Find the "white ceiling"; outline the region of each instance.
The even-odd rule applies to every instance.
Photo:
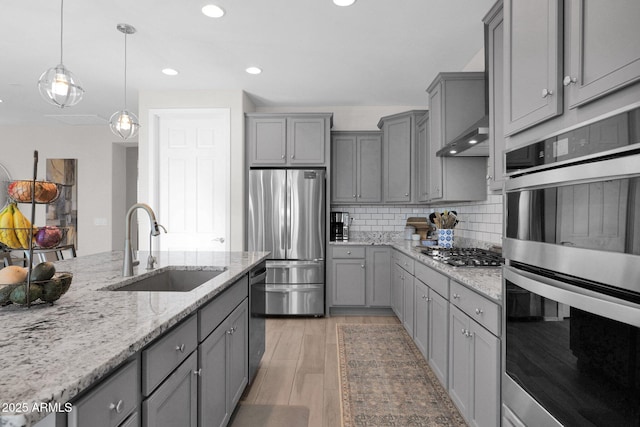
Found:
[[[60,57],[60,0],[4,0],[0,17],[0,125],[61,124],[93,124],[108,120],[111,114],[124,107],[124,35],[115,29],[118,22],[136,26],[137,33],[127,37],[128,61],[128,109],[137,112],[138,90],[246,90],[258,107],[371,106],[427,105],[426,88],[439,71],[462,71],[483,47],[483,17],[495,0],[358,0],[352,7],[337,7],[329,0],[66,0],[64,4],[64,64],[78,77],[86,91],[85,98],[75,107],[60,109],[43,102],[37,89],[37,81],[43,71],[58,64]],[[216,3],[226,9],[226,15],[218,20],[205,17],[199,10],[206,3]],[[252,64],[265,70],[258,76],[248,75],[244,69]],[[160,70],[166,67],[178,69],[181,73],[175,77],[164,76]]]

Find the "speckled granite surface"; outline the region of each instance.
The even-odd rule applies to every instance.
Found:
[[[43,304],[28,309],[16,306],[0,307],[0,427],[27,426],[48,414],[32,410],[34,404],[67,402],[176,323],[196,310],[232,284],[255,265],[266,258],[268,252],[162,252],[157,254],[158,266],[152,273],[164,269],[205,269],[212,266],[226,266],[227,270],[208,282],[190,292],[116,292],[100,289],[130,283],[137,277],[149,273],[144,268],[147,253],[141,253],[142,266],[135,267],[133,278],[122,278],[122,252],[109,252],[56,262],[56,271],[69,271],[75,273],[70,290],[52,306]],[[15,409],[16,404],[27,409],[26,413]]]
[[[343,242],[331,242],[330,245],[387,245],[399,250],[415,259],[478,292],[492,299],[499,304],[502,304],[502,282],[501,278],[502,268],[476,268],[452,267],[442,263],[433,260],[429,257],[417,251],[411,241],[403,240],[384,241],[384,240],[373,238],[367,240]]]

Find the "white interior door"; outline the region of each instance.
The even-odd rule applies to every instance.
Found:
[[[160,236],[158,248],[162,250],[207,250],[222,251],[228,249],[230,232],[229,222],[230,186],[230,109],[208,109],[206,110],[174,110],[159,115],[157,133],[158,160],[157,164],[158,200],[158,222],[167,228],[167,233]]]

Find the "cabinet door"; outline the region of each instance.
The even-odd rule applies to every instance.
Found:
[[[143,415],[144,425],[148,427],[173,427],[178,426],[197,427],[197,409],[198,405],[197,388],[197,380],[198,376],[193,373],[197,370],[197,349],[183,362],[147,400],[143,402]]]
[[[428,167],[428,190],[429,200],[441,199],[443,195],[442,186],[443,179],[442,172],[442,159],[435,154],[440,150],[443,139],[442,90],[442,84],[438,84],[429,94],[429,127],[428,125],[429,136],[427,144],[429,148],[428,153],[429,162]]]
[[[248,144],[250,165],[283,165],[287,163],[286,154],[287,122],[285,117],[274,117],[272,118],[248,118]]]
[[[419,123],[417,127],[416,144],[417,161],[416,164],[418,174],[417,191],[417,200],[421,202],[429,201],[429,165],[430,161],[429,156],[429,148],[428,143],[429,139],[428,118],[423,118]]]
[[[548,0],[534,2],[510,0],[504,0],[504,62],[505,95],[504,99],[505,117],[505,134],[510,135],[523,130],[541,122],[562,114],[562,87],[561,83],[562,61],[562,1]]]
[[[397,317],[402,321],[403,317],[403,311],[404,271],[399,265],[394,263],[393,266],[392,295],[392,308]]]
[[[248,382],[248,300],[245,299],[233,312],[228,319],[231,331],[228,335],[228,363],[227,368],[229,372],[228,378],[229,382],[227,394],[230,400],[228,403],[230,412],[232,412],[239,401]]]
[[[372,248],[366,248],[366,302],[368,306],[376,306],[389,307],[391,304],[391,262],[390,249],[387,247]]]
[[[469,417],[469,421],[473,426],[488,427],[499,425],[500,413],[500,388],[499,384],[500,378],[500,340],[483,328],[471,321],[471,330],[473,342],[473,359],[471,385],[473,397]]]
[[[292,165],[321,165],[325,164],[326,133],[326,123],[324,118],[287,118],[287,145],[288,163]]]
[[[640,18],[640,3],[636,0],[620,0],[615,2],[615,7],[599,0],[570,0],[570,18],[569,22],[571,46],[569,54],[569,63],[570,69],[562,82],[568,87],[569,107],[573,108],[640,80],[640,43],[638,43],[638,22]]]
[[[388,120],[383,127],[385,143],[384,174],[384,196],[386,202],[411,202],[411,179],[412,169],[411,136],[412,117],[407,116]]]
[[[403,285],[404,289],[403,296],[404,300],[403,309],[403,316],[402,320],[406,331],[413,339],[414,335],[414,301],[415,297],[414,276],[404,271],[404,276]]]
[[[502,190],[504,167],[504,163],[503,152],[505,148],[504,132],[503,127],[504,118],[503,99],[504,92],[503,77],[504,73],[503,66],[503,16],[502,9],[501,9],[488,24],[489,89],[489,116],[490,120],[489,133],[489,151],[490,153],[488,165],[489,185],[491,190],[498,191]]]
[[[472,392],[470,382],[472,362],[472,340],[473,336],[470,330],[470,320],[468,316],[454,306],[450,306],[450,330],[449,369],[449,394],[463,416],[467,419],[470,412],[471,392]]]
[[[366,302],[365,297],[365,259],[333,259],[333,275],[332,279],[333,287],[332,291],[333,297],[333,306],[364,306]]]
[[[231,415],[230,409],[227,405],[228,400],[227,391],[228,377],[230,373],[227,368],[229,364],[227,350],[227,337],[228,325],[226,321],[216,328],[199,346],[199,353],[200,361],[199,366],[202,370],[199,386],[199,412],[202,426],[220,427],[226,425]]]
[[[415,292],[414,315],[415,320],[414,327],[414,341],[426,359],[428,355],[429,319],[429,287],[416,278],[414,281],[415,287]]]
[[[331,184],[332,190],[332,201],[338,203],[352,203],[357,201],[356,176],[357,174],[356,135],[334,135],[332,138],[332,161],[331,165],[332,171],[332,180]]]
[[[429,316],[429,333],[428,358],[429,364],[440,381],[446,387],[448,387],[448,370],[449,320],[449,304],[447,300],[435,292],[431,292],[431,296]]]
[[[357,138],[357,201],[361,203],[374,203],[381,202],[382,198],[382,139],[381,135],[373,135],[369,136],[361,136]]]

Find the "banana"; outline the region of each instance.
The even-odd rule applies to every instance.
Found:
[[[14,225],[13,214],[13,210],[14,204],[9,204],[0,214],[0,241],[10,248],[22,248],[21,244],[15,232]]]
[[[31,223],[21,212],[17,206],[18,205],[14,205],[12,209],[13,217],[14,230],[17,238],[20,244],[20,248],[29,249],[29,243]]]

